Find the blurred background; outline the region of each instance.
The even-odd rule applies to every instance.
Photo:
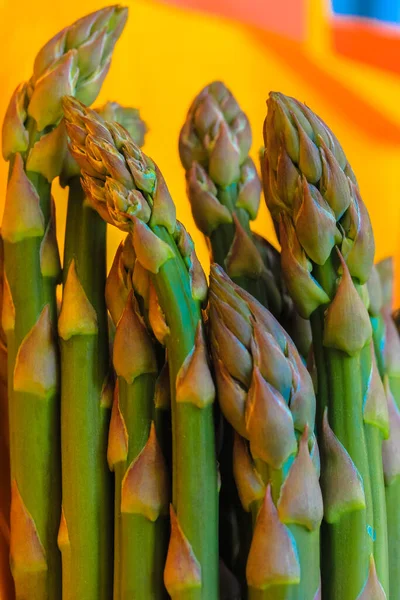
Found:
[[[395,0],[164,0],[126,0],[131,12],[128,24],[116,48],[111,69],[98,100],[99,105],[110,99],[139,108],[149,128],[144,150],[155,159],[165,176],[178,208],[178,218],[186,224],[194,239],[204,267],[208,269],[208,253],[201,235],[196,231],[186,197],[184,176],[177,150],[178,135],[193,97],[210,81],[217,79],[225,81],[249,116],[253,129],[253,153],[255,160],[262,141],[262,126],[266,111],[265,101],[270,90],[278,90],[304,101],[328,123],[340,140],[358,178],[364,200],[370,212],[376,237],[377,259],[393,254],[396,259],[397,282],[400,281],[400,2]],[[41,46],[60,29],[87,13],[102,7],[107,3],[99,0],[70,0],[61,3],[56,0],[0,0],[0,117],[2,121],[10,96],[19,82],[30,77],[34,58]],[[61,245],[65,223],[66,193],[56,185],[57,226]],[[277,244],[269,216],[263,205],[254,228]],[[0,160],[0,215],[3,211],[8,165]],[[109,227],[109,260],[113,255],[121,235]],[[400,304],[399,284],[396,301]]]

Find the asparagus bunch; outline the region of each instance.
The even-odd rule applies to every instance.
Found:
[[[60,264],[55,233],[55,212],[51,194],[51,181],[61,173],[66,150],[66,133],[62,118],[61,98],[66,94],[74,94],[89,104],[95,99],[110,65],[112,51],[126,21],[127,11],[119,7],[109,7],[86,16],[59,33],[43,47],[35,59],[33,75],[29,81],[18,86],[9,104],[3,125],[3,157],[10,162],[10,173],[2,228],[5,250],[5,278],[9,295],[10,315],[7,332],[10,412],[12,497],[11,504],[11,564],[18,598],[40,597],[44,599],[57,597],[61,594],[60,556],[57,546],[57,532],[60,522],[60,474],[59,367],[58,350],[54,335],[56,312],[55,288],[60,278]]]
[[[61,343],[61,411],[62,433],[63,518],[59,541],[63,557],[63,597],[72,599],[77,595],[90,599],[109,598],[112,593],[113,579],[113,500],[111,476],[107,467],[106,457],[112,393],[109,369],[107,308],[105,302],[106,260],[106,224],[88,203],[80,184],[79,167],[69,151],[63,166],[62,181],[69,186],[69,191],[63,274],[64,292],[58,326]],[[100,123],[102,114],[129,127],[139,143],[143,143],[145,127],[137,111],[111,102],[97,110]]]
[[[311,379],[291,339],[270,313],[249,294],[232,282],[218,266],[211,268],[209,302],[210,338],[221,410],[236,432],[233,458],[235,478],[244,509],[253,514],[253,536],[247,563],[247,578],[250,599],[294,598],[314,600],[320,588],[319,549],[319,528],[322,517],[322,498],[318,478],[318,456],[314,434],[315,398]]]
[[[249,156],[252,139],[249,121],[234,97],[222,82],[216,81],[205,87],[193,101],[180,134],[179,149],[181,160],[186,172],[188,198],[191,204],[194,219],[198,227],[208,239],[212,250],[212,260],[224,267],[230,276],[272,310],[278,316],[281,311],[281,297],[272,273],[259,250],[258,245],[250,230],[250,221],[256,218],[260,201],[261,185],[253,160]]]
[[[200,304],[207,292],[205,277],[195,254],[192,242],[181,224],[176,221],[175,208],[162,175],[154,162],[140,151],[125,130],[115,124],[108,123],[100,129],[89,125],[97,120],[95,114],[73,99],[65,99],[69,135],[72,141],[71,152],[81,166],[84,189],[93,205],[104,219],[123,230],[131,232],[133,246],[139,266],[149,273],[154,286],[153,297],[155,334],[166,344],[170,376],[173,442],[173,500],[171,508],[171,534],[164,576],[167,591],[175,599],[203,598],[209,600],[217,599],[218,589],[217,517],[217,487],[212,408],[215,392],[207,362],[201,319]],[[82,110],[85,114],[86,136],[76,135],[74,127],[74,114],[78,118]]]
[[[268,102],[268,114],[264,126],[265,150],[263,164],[266,202],[279,228],[282,267],[287,287],[301,315],[306,318],[311,317],[314,353],[318,376],[318,414],[317,423],[322,453],[322,483],[325,523],[322,545],[322,588],[327,599],[354,600],[368,589],[375,570],[369,566],[372,555],[376,563],[381,596],[388,588],[385,504],[382,500],[382,438],[388,434],[387,410],[382,394],[376,394],[373,386],[363,386],[365,375],[361,355],[363,348],[371,342],[372,332],[367,310],[361,297],[364,285],[369,280],[374,254],[374,241],[368,213],[361,198],[353,172],[337,139],[328,127],[307,107],[296,100],[277,93],[271,93]]]
[[[108,462],[115,475],[115,537],[114,560],[114,599],[135,598],[149,598],[160,599],[166,597],[163,579],[166,551],[166,518],[169,501],[169,479],[162,451],[158,440],[163,438],[163,419],[157,418],[168,400],[168,391],[159,388],[166,383],[162,376],[157,382],[158,368],[155,346],[149,334],[133,289],[135,265],[135,256],[129,238],[119,246],[107,282],[106,294],[108,307],[116,327],[113,356],[114,367],[118,376],[118,382],[115,390],[108,448]]]

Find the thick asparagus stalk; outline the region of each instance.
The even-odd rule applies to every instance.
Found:
[[[274,219],[279,226],[283,271],[287,287],[301,315],[312,320],[314,353],[318,375],[318,427],[321,438],[322,462],[322,478],[326,525],[322,542],[322,587],[327,598],[356,600],[367,580],[370,555],[384,545],[373,546],[373,539],[383,533],[379,530],[374,531],[373,512],[381,515],[377,526],[384,523],[385,504],[373,506],[371,488],[376,502],[382,476],[379,459],[369,468],[368,455],[377,457],[381,451],[381,438],[388,428],[381,394],[376,401],[364,402],[361,373],[361,351],[370,341],[372,332],[368,314],[357,289],[368,280],[373,262],[374,242],[368,214],[360,196],[354,175],[339,143],[327,126],[306,106],[281,94],[272,93],[268,101],[268,112],[264,132],[266,150],[263,165],[266,201]],[[384,558],[377,557],[379,579],[387,592],[388,586]],[[381,430],[381,435],[368,436],[368,453],[365,430],[370,424]]]
[[[59,33],[42,48],[35,60],[33,75],[29,82],[18,87],[10,102],[3,125],[3,155],[10,163],[10,173],[2,229],[5,246],[5,270],[15,314],[15,323],[9,345],[10,403],[12,493],[11,520],[11,564],[18,598],[54,598],[60,595],[60,557],[57,547],[57,531],[60,521],[60,476],[58,374],[58,354],[54,336],[54,324],[56,312],[55,289],[60,273],[59,257],[55,237],[54,213],[50,192],[51,181],[60,173],[66,149],[65,129],[62,120],[61,97],[67,93],[75,95],[89,103],[95,99],[110,65],[111,53],[126,20],[126,9],[110,7],[87,16]]]
[[[124,259],[124,244],[117,251],[107,282],[106,294],[109,309],[116,326],[113,359],[118,381],[114,396],[113,410],[109,436],[108,459],[110,467],[115,472],[115,505],[114,600],[122,600],[126,598],[165,598],[163,575],[166,553],[166,521],[165,516],[168,512],[169,494],[169,482],[163,454],[159,444],[155,419],[155,390],[158,371],[155,348],[139,310],[139,306],[132,289],[133,264],[129,269],[129,260]],[[129,246],[129,237],[125,245]]]
[[[5,326],[6,324],[7,311],[3,302],[4,296],[4,251],[2,239],[0,235],[0,491],[0,598],[12,600],[15,598],[14,587],[9,563],[10,545],[10,502],[11,498],[10,479],[9,425],[8,412],[7,381],[7,357],[6,336],[5,331],[1,323],[2,319],[3,308],[5,308]]]
[[[105,219],[123,230],[131,232],[134,250],[140,267],[150,273],[154,287],[153,307],[158,309],[153,315],[158,338],[163,340],[167,348],[171,383],[173,446],[173,505],[171,509],[171,535],[164,578],[168,592],[174,598],[215,600],[218,593],[217,486],[212,407],[215,391],[207,363],[201,323],[200,302],[205,297],[207,288],[204,276],[194,251],[192,242],[175,217],[175,209],[163,178],[153,161],[144,155],[126,132],[116,125],[108,123],[102,130],[86,127],[86,136],[76,135],[74,125],[74,114],[85,114],[87,123],[99,122],[95,114],[71,98],[65,101],[67,116],[67,129],[72,141],[71,150],[82,169],[84,188],[93,205]]]
[[[63,597],[68,598],[109,598],[112,593],[113,579],[113,506],[112,478],[107,466],[107,443],[111,404],[109,374],[108,333],[107,311],[104,298],[106,275],[106,224],[87,201],[80,184],[79,167],[69,153],[64,163],[62,178],[69,187],[69,193],[64,258],[64,294],[59,323],[59,332],[61,340],[61,417],[62,425],[63,523],[67,530],[67,537],[60,535],[60,547],[63,558]],[[143,142],[144,126],[136,110],[109,103],[96,111],[126,124],[139,141]]]
[[[314,442],[315,398],[311,379],[292,341],[272,315],[247,293],[236,285],[225,275],[220,267],[215,266],[211,269],[209,303],[210,333],[221,410],[237,432],[234,453],[234,469],[240,495],[245,509],[252,511],[254,523],[253,539],[247,563],[247,577],[251,599],[293,598],[314,600],[320,587],[319,550],[319,530],[323,509],[317,471],[310,455],[309,443]]]
[[[210,242],[213,261],[223,266],[234,280],[252,293],[277,315],[281,313],[281,298],[272,274],[266,267],[251,232],[249,223],[257,216],[260,198],[261,185],[254,163],[249,155],[252,139],[249,121],[231,93],[222,82],[216,81],[205,87],[193,101],[180,135],[179,148],[182,163],[186,171],[187,191],[196,224]]]

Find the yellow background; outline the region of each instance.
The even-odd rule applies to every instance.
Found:
[[[185,194],[184,176],[177,152],[177,138],[190,102],[203,86],[215,79],[222,79],[234,93],[251,120],[254,136],[253,153],[255,159],[262,142],[262,125],[265,114],[265,101],[269,91],[273,89],[295,96],[304,101],[326,120],[340,139],[358,178],[364,199],[370,212],[376,236],[378,259],[395,254],[400,260],[400,204],[399,200],[400,148],[398,143],[388,142],[371,133],[370,123],[353,123],[354,104],[346,111],[335,111],[335,81],[385,116],[400,128],[400,82],[396,77],[336,56],[331,49],[326,21],[326,9],[321,0],[310,0],[307,39],[300,54],[288,46],[280,47],[282,40],[229,21],[178,9],[148,0],[129,0],[130,15],[128,24],[116,49],[111,69],[98,101],[114,100],[140,108],[142,115],[149,127],[145,150],[159,165],[165,176],[178,208],[178,216],[186,225],[194,237],[200,258],[207,269],[207,250],[201,235],[196,231]],[[59,2],[59,0],[0,0],[0,117],[1,121],[10,96],[17,84],[30,76],[34,57],[39,48],[56,32],[79,17],[105,5],[97,0]],[[55,184],[59,238],[61,247],[65,222],[66,194]],[[275,242],[269,217],[263,205],[254,228]],[[3,208],[8,166],[0,160],[1,213]],[[115,229],[109,232],[109,261],[121,236]],[[315,67],[325,73],[330,81],[329,85],[316,74]]]

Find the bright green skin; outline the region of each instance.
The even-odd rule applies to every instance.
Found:
[[[201,565],[202,583],[201,589],[191,588],[174,594],[174,600],[218,600],[218,497],[213,415],[213,406],[209,405],[201,409],[190,403],[177,403],[175,389],[176,377],[184,361],[194,346],[196,330],[201,317],[199,303],[192,299],[187,268],[172,238],[163,227],[156,226],[153,231],[174,250],[175,256],[167,261],[153,278],[161,308],[171,331],[166,340],[171,386],[173,448],[173,503],[179,523],[193,550],[194,554]]]
[[[326,349],[325,354],[328,367],[328,378],[330,386],[329,423],[332,429],[351,457],[362,478],[367,508],[345,514],[336,524],[326,526],[327,536],[323,550],[322,588],[329,599],[356,600],[367,579],[369,559],[373,547],[371,533],[373,529],[371,492],[367,450],[362,413],[362,394],[359,356],[350,357],[337,350]]]
[[[393,600],[400,599],[400,571],[399,567],[400,563],[400,513],[399,509],[400,487],[400,477],[397,477],[391,484],[384,487],[386,499],[387,525],[388,561],[390,596]],[[371,322],[373,330],[373,339],[379,372],[382,378],[386,373],[384,357],[385,327],[383,317],[380,315],[375,317],[371,317]],[[398,378],[389,377],[389,383],[391,391],[398,406],[400,405],[400,386],[396,385]]]
[[[400,476],[397,476],[391,484],[385,487],[386,497],[386,503],[388,523],[388,545],[389,567],[390,596],[390,600],[400,600],[400,546],[399,542],[400,538],[400,522],[399,509],[400,487]]]
[[[106,269],[106,226],[95,211],[84,203],[84,196],[78,177],[70,181],[64,262],[64,281],[73,258],[78,277],[97,315],[98,331],[95,335],[74,335],[68,340],[60,339],[61,355],[61,394],[63,507],[71,546],[63,551],[63,598],[72,600],[78,597],[84,600],[107,600],[112,594],[113,519],[112,478],[107,465],[107,448],[110,407],[101,404],[101,394],[109,369],[107,318],[104,296]]]
[[[400,476],[397,476],[390,484],[385,487],[388,530],[388,547],[390,599],[396,600],[400,600],[400,513],[399,509],[400,491]],[[389,375],[389,386],[394,399],[398,407],[400,407],[400,378]],[[384,362],[382,357],[383,370],[385,367]]]
[[[367,448],[371,486],[373,514],[373,549],[374,557],[378,578],[385,591],[388,598],[389,596],[389,577],[388,554],[388,533],[386,507],[384,478],[382,456],[382,451],[383,433],[379,428],[371,424],[365,423],[364,425]],[[361,355],[361,372],[364,397],[367,388],[372,362],[371,349],[369,344],[363,348]]]
[[[287,526],[294,539],[300,565],[301,579],[299,584],[285,585],[273,585],[263,590],[257,590],[249,587],[249,600],[271,600],[275,598],[282,600],[314,600],[320,585],[320,533],[319,528],[312,532],[300,525],[294,523]],[[265,482],[271,482],[272,499],[276,505],[278,501],[281,488],[293,462],[293,456],[287,460],[282,469],[276,470],[257,460],[257,469]],[[254,503],[252,509],[253,523],[254,527],[260,503]]]
[[[360,353],[351,357],[341,351],[324,347],[322,342],[324,325],[323,312],[326,307],[320,307],[311,316],[312,332],[318,379],[317,408],[317,432],[321,431],[322,419],[325,408],[328,408],[329,425],[352,459],[362,478],[367,508],[346,513],[334,524],[324,523],[321,529],[321,585],[325,600],[356,600],[364,586],[368,576],[369,559],[373,549],[372,536],[373,524],[372,498],[367,446],[365,435],[363,417],[363,395],[361,371]],[[332,260],[330,258],[323,267],[315,265],[313,272],[314,276],[330,297],[334,296],[336,276]],[[321,458],[323,470],[323,457]]]
[[[40,247],[43,237],[34,237],[14,243],[4,241],[5,268],[15,308],[15,330],[8,343],[10,450],[12,480],[15,480],[24,503],[33,519],[41,542],[46,552],[48,568],[46,572],[26,572],[14,573],[17,600],[53,600],[61,597],[61,562],[57,544],[57,534],[60,521],[61,479],[59,439],[60,433],[58,392],[45,399],[34,395],[13,391],[12,386],[16,354],[21,343],[37,321],[45,305],[49,305],[53,316],[56,310],[55,281],[44,280],[40,267]],[[35,173],[27,173],[38,193],[46,227],[50,217],[50,185],[42,176]]]
[[[115,513],[114,600],[128,600],[132,598],[150,598],[160,600],[166,597],[163,576],[167,547],[167,521],[162,515],[154,523],[141,514],[121,513],[121,498],[122,480],[128,468],[142,450],[147,442],[154,411],[153,401],[156,378],[156,374],[143,374],[136,378],[132,384],[128,384],[123,378],[119,376],[119,403],[128,433],[128,454],[126,460],[115,465]]]

